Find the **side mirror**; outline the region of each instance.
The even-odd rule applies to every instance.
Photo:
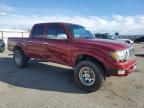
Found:
[[[66,40],[67,39],[67,35],[65,34],[58,34],[57,37],[57,39],[62,40]]]

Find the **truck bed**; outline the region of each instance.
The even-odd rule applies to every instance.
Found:
[[[8,43],[7,47],[8,45],[8,50],[13,51],[15,45],[16,47],[16,44],[20,44],[24,46],[26,46],[26,41],[27,43],[28,38],[23,38],[11,37],[12,38],[8,38],[8,40],[7,45]]]

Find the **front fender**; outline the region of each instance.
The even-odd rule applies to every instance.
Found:
[[[73,67],[77,66],[76,65],[76,62],[77,58],[81,55],[85,55],[90,56],[97,60],[106,66],[107,59],[106,59],[105,55],[100,54],[102,55],[99,54],[86,52],[81,52],[79,53],[78,53],[74,55],[73,56],[73,61],[72,59],[73,63]]]

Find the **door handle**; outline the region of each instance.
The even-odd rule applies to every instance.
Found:
[[[44,43],[44,45],[48,45],[48,43]]]
[[[32,41],[27,41],[30,43],[32,43]]]

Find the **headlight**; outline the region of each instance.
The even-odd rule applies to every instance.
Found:
[[[124,50],[122,51],[116,51],[111,53],[112,58],[115,60],[123,60],[121,61],[126,60],[129,58],[129,50]]]

